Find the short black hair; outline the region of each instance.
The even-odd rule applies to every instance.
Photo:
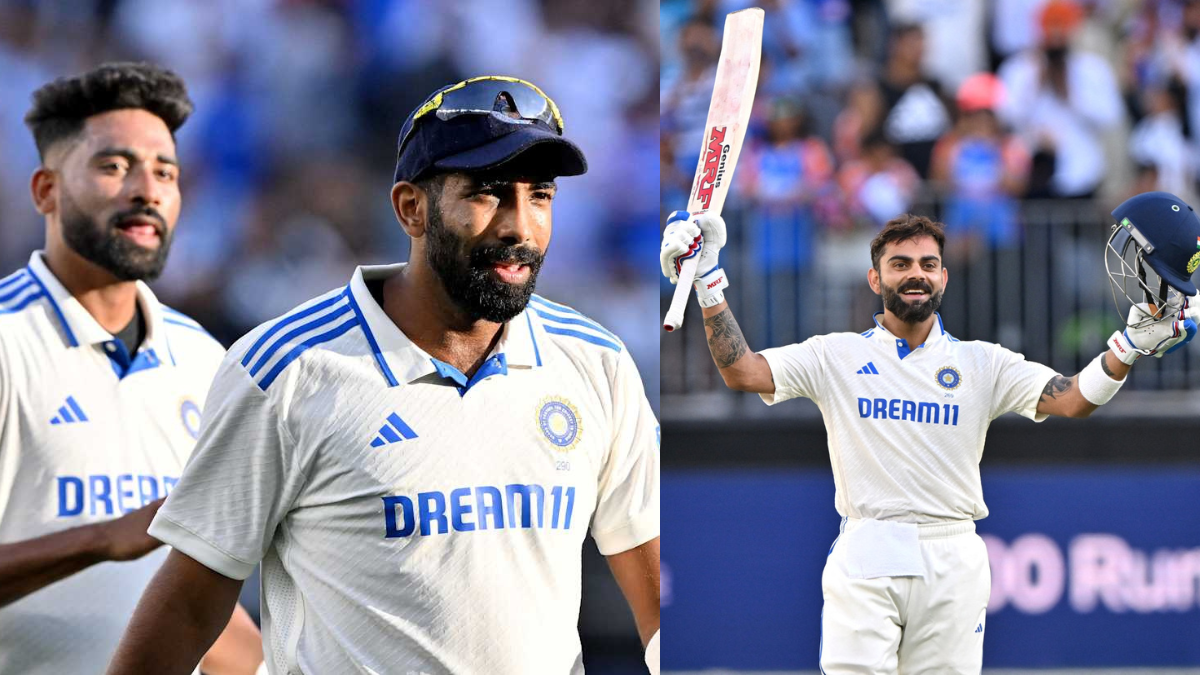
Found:
[[[904,214],[889,221],[871,243],[870,249],[873,266],[878,272],[883,251],[887,244],[913,240],[923,236],[932,237],[938,245],[939,255],[944,255],[945,237],[944,225],[926,217],[910,214]]]
[[[95,115],[119,109],[143,109],[162,119],[173,136],[191,114],[194,108],[182,79],[171,71],[149,63],[114,62],[103,64],[92,70],[77,76],[59,78],[35,91],[32,96],[33,105],[24,118],[34,137],[40,158],[44,161],[47,153],[54,144],[78,134],[83,130],[86,119]]]

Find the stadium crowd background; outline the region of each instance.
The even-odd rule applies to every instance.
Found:
[[[996,341],[1068,373],[1082,367],[1120,322],[1112,304],[1102,254],[1112,208],[1129,196],[1149,190],[1170,190],[1196,206],[1200,138],[1200,1],[1179,0],[666,0],[662,1],[661,150],[663,212],[685,205],[699,150],[725,13],[756,4],[767,10],[761,73],[751,125],[726,209],[731,235],[730,253],[721,255],[732,278],[740,320],[754,348],[800,341],[816,333],[865,329],[879,302],[864,283],[869,240],[884,222],[904,211],[930,215],[947,223],[950,282],[941,315],[958,338]],[[664,339],[663,390],[668,395],[720,389],[715,379],[672,377],[677,359],[697,356],[693,341]],[[1197,379],[1184,377],[1196,355],[1194,344],[1168,374],[1140,365],[1130,389],[1193,390]]]
[[[162,301],[192,316],[227,346],[256,325],[347,281],[356,264],[386,264],[407,258],[407,238],[394,219],[389,202],[398,131],[407,114],[437,87],[480,74],[513,74],[538,84],[560,105],[569,137],[584,149],[590,168],[585,176],[559,180],[553,240],[538,286],[540,294],[579,309],[622,337],[638,365],[653,406],[658,407],[657,242],[658,195],[657,4],[649,0],[505,0],[502,6],[487,0],[215,0],[208,2],[162,2],[155,0],[0,0],[0,227],[0,274],[20,267],[44,240],[43,223],[31,204],[28,183],[39,159],[23,118],[34,90],[55,77],[76,74],[107,60],[149,60],[169,67],[185,78],[196,112],[178,134],[183,209],[164,276],[152,285]],[[590,544],[585,562],[582,626],[590,673],[639,672],[642,653],[629,613],[603,561]],[[257,583],[248,583],[242,599],[256,608]]]

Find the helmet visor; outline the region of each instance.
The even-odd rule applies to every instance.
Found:
[[[1115,308],[1128,327],[1138,328],[1163,318],[1168,306],[1178,307],[1184,299],[1183,295],[1158,274],[1146,259],[1146,255],[1154,251],[1154,247],[1142,233],[1126,218],[1120,223],[1114,224],[1112,233],[1108,241],[1105,256],[1105,263],[1110,282]],[[1131,311],[1131,307],[1144,303],[1148,306],[1148,310]]]

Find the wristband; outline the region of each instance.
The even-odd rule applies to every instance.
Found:
[[[1109,401],[1123,385],[1126,380],[1114,380],[1104,372],[1100,360],[1106,357],[1102,354],[1088,364],[1078,375],[1078,382],[1081,395],[1094,405],[1103,405]]]
[[[722,290],[729,286],[727,276],[722,268],[717,267],[695,280],[694,285],[699,303],[702,308],[712,307],[725,301]]]
[[[660,671],[660,650],[659,641],[660,631],[656,631],[648,643],[645,650],[645,661],[651,675],[659,675]]]

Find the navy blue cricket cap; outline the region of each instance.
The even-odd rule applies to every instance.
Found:
[[[1154,250],[1144,253],[1144,259],[1159,276],[1171,286],[1188,296],[1196,295],[1197,288],[1190,278],[1200,265],[1200,219],[1190,205],[1174,195],[1166,192],[1147,192],[1130,198],[1117,207],[1112,213],[1118,224],[1126,227],[1133,226],[1152,246]]]
[[[531,175],[568,176],[584,174],[587,169],[586,159],[580,148],[562,136],[563,122],[556,105],[536,86],[517,78],[489,76],[470,79],[439,89],[409,115],[399,133],[394,182],[413,182],[440,172],[471,172],[500,168],[529,160]]]

